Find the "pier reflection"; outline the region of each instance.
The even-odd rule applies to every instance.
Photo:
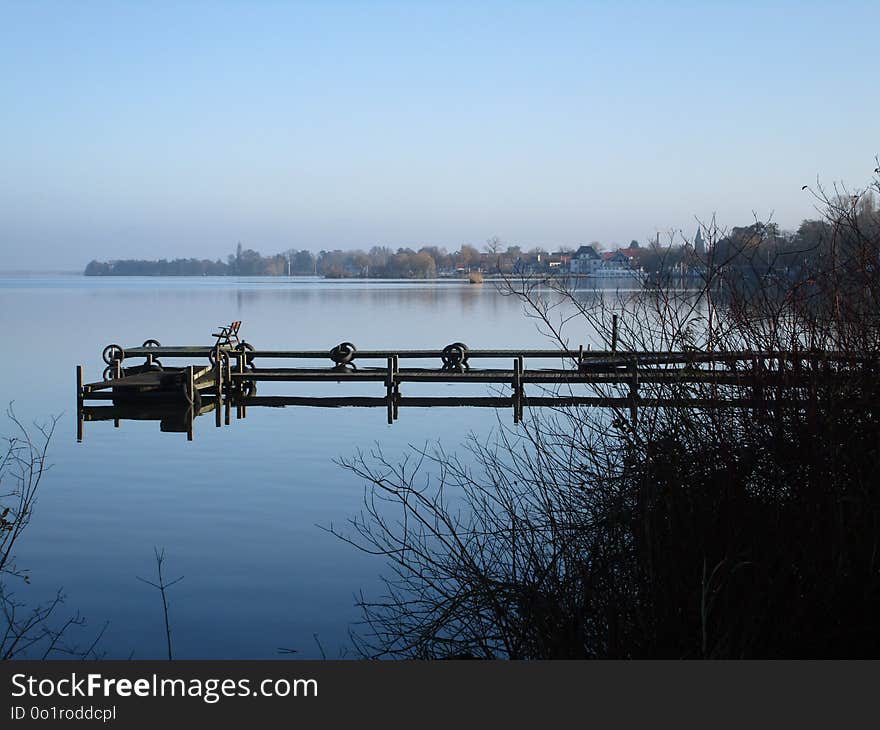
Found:
[[[123,421],[158,421],[160,431],[167,433],[185,433],[189,441],[193,439],[193,425],[196,418],[214,412],[219,415],[221,410],[215,400],[201,403],[199,409],[189,405],[169,404],[136,405],[128,404],[100,405],[84,405],[78,408],[77,429],[77,441],[82,442],[84,438],[85,423],[112,421],[117,429]]]
[[[199,407],[177,402],[145,404],[132,404],[82,405],[78,407],[77,430],[77,442],[83,442],[85,435],[85,423],[112,421],[117,429],[125,421],[156,421],[162,433],[183,433],[191,442],[194,437],[194,424],[197,418],[213,414],[215,427],[230,426],[233,421],[245,419],[250,409],[296,407],[321,408],[376,408],[387,412],[389,424],[397,420],[401,408],[434,408],[467,407],[515,410],[515,420],[519,419],[522,405],[515,396],[505,397],[400,397],[389,399],[385,397],[318,397],[241,395],[219,398],[215,396],[203,397]],[[597,401],[617,400],[580,397],[539,397],[530,399],[528,405],[541,406],[603,405]]]
[[[338,408],[372,408],[387,411],[389,424],[397,420],[401,409],[412,408],[479,408],[511,411],[514,424],[522,420],[524,408],[552,408],[588,407],[632,410],[634,403],[631,397],[564,395],[546,395],[525,397],[514,395],[508,396],[464,397],[456,396],[401,397],[324,397],[237,395],[218,399],[214,396],[204,398],[198,407],[176,403],[92,405],[83,405],[78,408],[77,442],[83,442],[86,423],[112,421],[118,429],[123,421],[156,421],[162,433],[185,433],[188,441],[194,439],[194,423],[198,417],[214,414],[214,427],[230,426],[235,421],[246,419],[249,409],[297,407],[333,409]],[[638,399],[638,407],[659,408],[748,408],[755,406],[755,399],[750,397],[706,398],[684,397],[642,397]]]

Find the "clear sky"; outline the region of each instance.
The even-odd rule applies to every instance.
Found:
[[[753,211],[790,229],[815,212],[803,185],[817,181],[867,184],[880,146],[880,101],[877,58],[880,2],[826,2],[451,2],[122,2],[0,0],[0,269],[83,267],[91,258],[225,257],[239,241],[266,254],[285,249],[477,244],[494,235],[525,247],[644,241],[658,229],[695,229],[695,218],[716,215],[726,226],[750,222]]]

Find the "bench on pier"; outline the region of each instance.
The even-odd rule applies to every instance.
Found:
[[[238,333],[241,325],[241,321],[232,321],[229,326],[222,325],[218,327],[219,332],[211,333],[213,337],[217,338],[216,346],[226,345],[234,347],[240,344]]]

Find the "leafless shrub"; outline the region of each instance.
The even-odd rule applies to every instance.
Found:
[[[66,596],[60,589],[51,600],[32,605],[21,599],[13,587],[13,583],[30,584],[30,573],[17,564],[14,551],[16,544],[30,522],[40,484],[48,468],[47,452],[58,418],[53,418],[45,425],[35,424],[31,430],[18,419],[10,406],[6,413],[14,428],[14,434],[5,438],[5,452],[0,459],[0,610],[3,616],[0,625],[0,659],[69,657],[74,658],[98,658],[97,646],[106,628],[106,624],[88,645],[82,646],[70,642],[71,630],[87,623],[79,613],[59,619]]]
[[[653,367],[677,376],[640,383],[634,408],[563,408],[532,414],[518,429],[501,428],[489,441],[469,440],[463,456],[424,446],[400,462],[373,451],[341,462],[368,484],[363,512],[344,530],[329,528],[362,550],[384,557],[389,569],[384,598],[361,598],[364,626],[353,638],[363,656],[484,658],[874,656],[880,653],[880,418],[880,299],[880,217],[867,200],[880,186],[876,177],[870,187],[844,198],[817,193],[824,215],[821,224],[782,240],[774,228],[759,224],[725,233],[712,222],[703,227],[709,250],[701,257],[689,251],[691,274],[686,287],[662,268],[642,290],[606,295],[578,289],[562,278],[507,280],[506,292],[522,299],[528,314],[561,346],[570,347],[569,335],[599,343],[625,361],[627,354],[654,353]],[[608,383],[594,389],[609,398],[627,396],[627,383]],[[724,371],[727,379],[695,376]]]
[[[183,580],[184,576],[178,577],[167,583],[163,572],[163,568],[166,558],[164,548],[154,547],[154,553],[157,569],[157,581],[152,581],[138,576],[138,580],[158,590],[161,596],[166,642],[167,656],[170,662],[173,658],[171,627],[167,594],[168,589]]]

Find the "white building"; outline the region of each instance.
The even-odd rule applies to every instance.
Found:
[[[580,246],[573,256],[570,263],[570,272],[573,274],[591,274],[602,265],[603,261],[602,257],[594,250],[592,246]]]

